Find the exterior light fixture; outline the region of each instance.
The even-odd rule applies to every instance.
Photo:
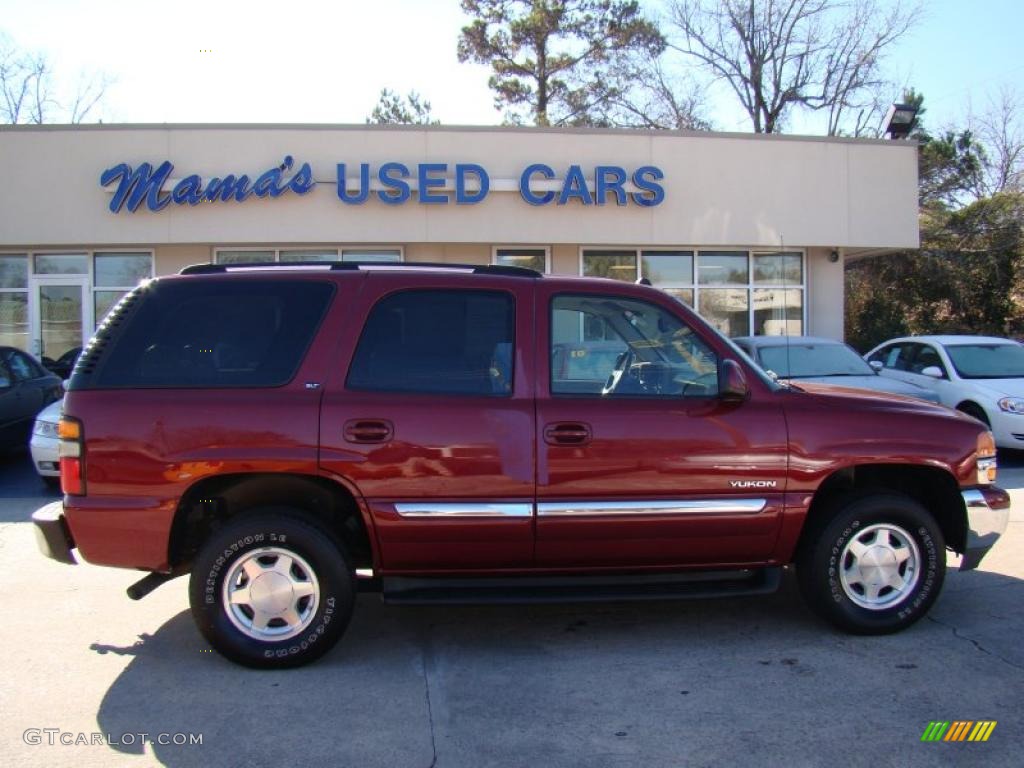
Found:
[[[914,125],[918,109],[915,105],[895,103],[889,109],[883,121],[884,133],[892,139],[903,139],[907,137]]]

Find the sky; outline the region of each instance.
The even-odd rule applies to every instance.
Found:
[[[487,86],[488,68],[457,62],[456,45],[460,29],[467,22],[456,0],[248,0],[177,0],[171,3],[145,0],[0,0],[0,29],[17,47],[46,54],[58,76],[58,89],[66,101],[81,79],[101,72],[112,79],[101,108],[89,116],[107,122],[236,122],[363,123],[385,86],[401,93],[414,89],[431,101],[434,116],[447,124],[496,124],[502,120]],[[923,91],[931,128],[960,123],[970,109],[981,112],[1003,86],[1024,94],[1024,0],[929,0],[921,24],[893,50],[885,68],[894,79]],[[707,114],[716,130],[749,131],[749,123],[729,99],[713,96]],[[819,133],[813,122],[793,121],[790,133]],[[645,0],[644,6],[657,13],[662,0]]]

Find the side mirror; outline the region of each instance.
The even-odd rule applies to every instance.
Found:
[[[937,366],[928,366],[921,370],[921,375],[927,376],[936,379],[941,379],[945,377],[941,369]]]
[[[874,360],[869,362],[869,366],[877,373],[879,373],[883,370],[884,366],[882,362],[878,360]]]
[[[739,364],[727,358],[722,364],[720,371],[720,384],[719,395],[722,400],[729,402],[739,402],[747,399],[750,391],[745,375]]]

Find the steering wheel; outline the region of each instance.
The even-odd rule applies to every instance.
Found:
[[[602,396],[613,394],[621,383],[624,376],[630,369],[635,361],[636,356],[632,348],[627,348],[619,357],[615,368],[610,374],[606,382],[601,391]]]

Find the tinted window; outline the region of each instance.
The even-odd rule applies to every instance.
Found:
[[[9,372],[4,364],[0,361],[0,388],[6,388],[12,386],[12,380]]]
[[[119,336],[113,337],[110,351],[99,363],[95,387],[271,387],[290,382],[309,346],[334,290],[329,283],[304,281],[183,280],[174,282],[156,282],[141,291],[141,299]],[[109,333],[109,327],[103,326],[99,336]],[[113,315],[107,320],[116,324],[120,319]]]
[[[909,343],[903,344],[894,344],[886,346],[877,351],[869,357],[869,361],[878,361],[882,363],[884,368],[892,370],[900,370],[905,371],[909,369],[911,359],[915,350],[918,345]]]
[[[25,355],[15,350],[11,350],[5,353],[4,357],[12,374],[15,381],[21,381],[39,377],[45,375],[40,367]]]
[[[551,392],[557,395],[592,395],[604,397],[637,396],[671,397],[688,396],[709,396],[717,394],[717,356],[683,321],[658,306],[643,301],[613,296],[582,295],[557,297],[552,301]],[[601,328],[600,341],[592,341],[594,328]]]
[[[514,299],[508,294],[497,291],[410,290],[393,294],[383,299],[373,307],[360,338],[347,380],[349,389],[378,391],[508,396],[512,391],[512,364],[514,345]]]
[[[928,345],[917,345],[918,349],[917,353],[909,369],[911,372],[920,374],[926,367],[937,367],[946,376],[945,368],[940,356],[936,349]]]

